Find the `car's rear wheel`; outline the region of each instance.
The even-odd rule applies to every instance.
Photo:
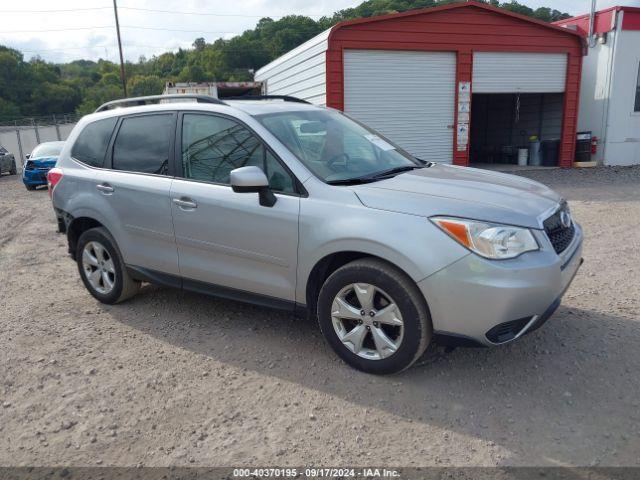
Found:
[[[36,189],[36,186],[32,185],[25,184],[25,186],[28,191],[32,191]]]
[[[323,335],[334,350],[345,362],[358,369],[369,373],[384,374],[396,373],[409,367],[422,355],[432,337],[432,324],[426,303],[414,282],[400,270],[382,261],[375,259],[362,259],[350,263],[335,271],[324,283],[318,299],[318,318]]]
[[[80,275],[85,286],[94,297],[103,303],[112,304],[126,300],[137,293],[140,287],[140,282],[135,281],[128,275],[124,263],[113,238],[105,228],[99,227],[85,231],[80,237],[77,244],[76,258]]]

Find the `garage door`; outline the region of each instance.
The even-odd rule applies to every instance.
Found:
[[[567,54],[526,53],[496,52],[475,52],[473,66],[473,93],[560,93],[565,91],[567,64]]]
[[[380,132],[415,156],[426,160],[447,163],[452,162],[455,89],[456,57],[454,53],[442,52],[404,52],[361,50],[345,50],[344,55],[344,107],[346,113]]]

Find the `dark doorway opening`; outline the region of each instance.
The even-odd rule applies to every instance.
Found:
[[[526,160],[526,166],[558,166],[564,107],[564,93],[524,93],[522,94],[476,94],[472,95],[470,149],[470,163],[482,165],[518,165],[519,155],[521,165]]]

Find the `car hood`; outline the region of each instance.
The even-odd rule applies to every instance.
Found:
[[[429,217],[436,215],[461,217],[532,228],[542,228],[542,221],[549,216],[562,200],[558,194],[542,184],[522,177],[471,168],[435,164],[430,167],[411,171],[386,180],[351,187],[364,205],[371,208]]]

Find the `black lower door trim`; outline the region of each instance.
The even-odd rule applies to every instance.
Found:
[[[293,312],[299,312],[304,309],[304,306],[299,305],[294,301],[286,300],[222,286],[207,283],[185,278],[175,275],[159,272],[136,266],[127,266],[128,273],[133,279],[146,282],[177,288],[181,288],[185,290],[203,294],[252,304],[269,308]]]

